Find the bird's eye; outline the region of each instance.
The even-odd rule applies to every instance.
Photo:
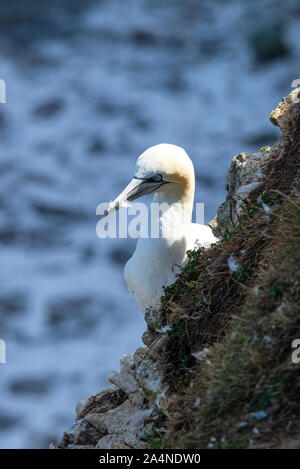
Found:
[[[164,179],[163,178],[161,174],[155,174],[157,175],[153,176],[153,180],[156,182],[160,182]]]

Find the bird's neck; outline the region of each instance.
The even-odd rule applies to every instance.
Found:
[[[152,222],[156,221],[160,227],[160,237],[172,239],[177,239],[183,236],[188,225],[191,221],[193,208],[194,194],[194,184],[187,186],[172,183],[165,186],[165,190],[155,193],[153,197],[151,209],[152,213]]]

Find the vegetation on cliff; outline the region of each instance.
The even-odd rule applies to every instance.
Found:
[[[267,447],[291,445],[299,433],[300,391],[299,366],[291,361],[292,341],[300,337],[300,319],[299,315],[300,293],[299,277],[300,251],[299,223],[300,219],[300,193],[295,191],[287,196],[281,195],[267,216],[262,207],[254,205],[245,217],[239,228],[219,245],[204,253],[195,252],[192,256],[191,265],[197,258],[197,263],[189,272],[182,275],[164,308],[172,317],[173,331],[180,331],[170,335],[167,379],[172,381],[172,387],[178,390],[178,405],[171,420],[169,439],[171,446],[228,448],[251,447]],[[235,252],[238,266],[235,271],[229,272],[225,260]],[[198,349],[204,351],[203,355],[191,352]],[[199,359],[191,360],[194,355]]]
[[[250,447],[300,447],[300,365],[292,362],[292,342],[300,337],[300,279],[299,275],[300,255],[300,211],[299,172],[300,165],[299,104],[293,104],[289,98],[282,103],[290,119],[282,125],[283,137],[274,147],[262,149],[261,153],[268,152],[268,157],[262,165],[263,180],[247,197],[240,206],[240,214],[230,228],[220,215],[220,224],[217,216],[213,223],[216,232],[222,240],[207,251],[200,249],[190,253],[190,260],[174,287],[166,289],[163,305],[166,321],[171,327],[165,358],[166,369],[165,378],[178,396],[168,427],[168,446],[179,447],[245,448]],[[272,112],[272,119],[278,123]]]

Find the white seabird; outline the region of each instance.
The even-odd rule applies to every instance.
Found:
[[[163,287],[175,283],[176,275],[187,260],[187,251],[193,249],[197,246],[208,247],[217,240],[208,226],[191,223],[194,198],[195,184],[194,165],[182,147],[170,144],[160,144],[150,148],[140,155],[137,161],[135,174],[133,179],[119,196],[111,204],[105,216],[143,195],[154,193],[152,203],[167,204],[167,209],[157,214],[161,235],[157,238],[139,238],[134,254],[125,265],[124,276],[129,289],[134,297],[143,313],[150,307],[157,307],[164,292]]]

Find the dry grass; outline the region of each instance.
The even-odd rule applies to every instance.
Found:
[[[258,189],[244,209],[244,214],[237,229],[208,251],[200,250],[190,253],[190,260],[173,288],[167,289],[163,304],[163,313],[168,323],[172,325],[166,351],[162,359],[164,363],[165,379],[179,395],[175,419],[169,423],[169,446],[230,448],[295,446],[296,437],[300,432],[299,416],[300,412],[299,385],[300,366],[291,362],[291,343],[296,338],[300,338],[300,320],[298,306],[300,302],[299,279],[300,249],[299,224],[300,218],[298,182],[300,151],[299,139],[286,142],[280,153],[274,156],[265,169],[267,176],[263,185]],[[209,355],[202,362],[196,361],[192,354],[209,347]],[[233,255],[240,266],[235,272],[229,272],[228,259]],[[272,208],[269,212],[265,212],[262,202]]]

